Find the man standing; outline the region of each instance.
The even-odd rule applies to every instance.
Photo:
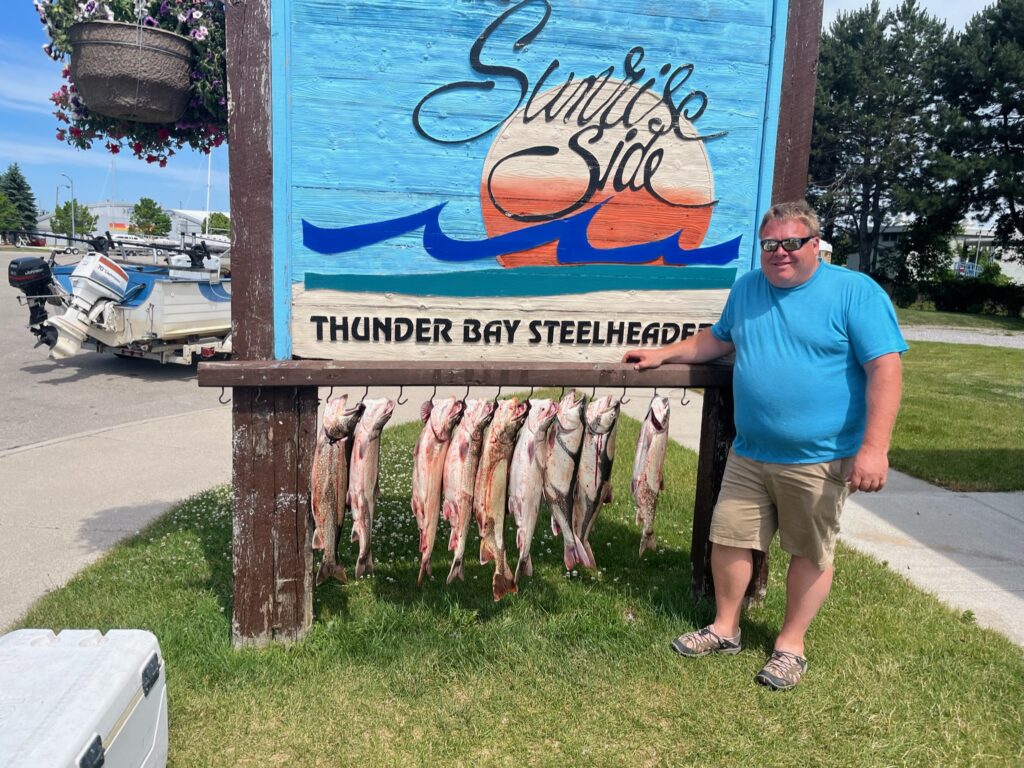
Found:
[[[760,227],[761,267],[736,280],[718,323],[694,336],[665,348],[631,350],[622,357],[640,370],[667,362],[702,363],[736,352],[734,378],[736,439],[730,452],[709,533],[717,613],[712,624],[674,639],[671,647],[685,657],[701,657],[712,653],[735,654],[741,650],[740,614],[746,588],[753,574],[752,549],[766,552],[777,529],[781,546],[791,557],[787,578],[787,603],[784,621],[770,657],[754,679],[776,691],[793,688],[807,668],[804,647],[805,634],[832,587],[834,543],[839,529],[839,517],[848,492],[881,490],[887,480],[889,443],[901,396],[901,353],[907,350],[888,297],[870,277],[819,261],[818,218],[806,202],[776,204],[764,216]]]

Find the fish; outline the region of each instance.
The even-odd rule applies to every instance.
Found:
[[[388,398],[364,400],[364,412],[354,431],[349,477],[348,504],[352,514],[352,541],[359,541],[359,549],[355,572],[358,579],[373,573],[373,562],[371,550],[371,535],[374,511],[379,490],[379,463],[381,431],[393,413],[395,402]]]
[[[311,477],[311,505],[315,526],[311,548],[324,550],[324,556],[316,577],[316,584],[320,585],[333,576],[343,583],[348,579],[345,570],[338,560],[338,544],[347,504],[348,476],[348,465],[352,433],[363,411],[362,405],[358,404],[352,408],[347,408],[347,395],[328,402],[323,419],[323,425],[316,442]]]
[[[417,522],[420,534],[419,549],[421,553],[421,563],[417,583],[421,588],[425,577],[431,577],[430,561],[437,531],[442,500],[442,481],[443,471],[453,432],[463,413],[464,403],[454,397],[438,400],[428,400],[421,406],[421,418],[424,424],[413,451],[411,508]]]
[[[549,431],[547,462],[544,469],[544,494],[551,512],[551,526],[553,534],[563,536],[563,557],[566,570],[572,570],[577,563],[589,564],[588,556],[582,543],[577,539],[572,526],[572,504],[579,458],[584,432],[584,400],[574,390],[563,396],[559,403],[557,417]]]
[[[498,601],[508,593],[518,591],[509,573],[504,542],[504,525],[507,501],[507,492],[509,461],[514,448],[516,436],[527,415],[528,403],[520,403],[515,397],[499,402],[494,415],[484,434],[480,462],[474,484],[473,508],[481,538],[480,563],[495,562],[495,571],[492,581],[494,600]]]
[[[663,467],[668,442],[669,402],[667,398],[655,395],[652,399],[641,429],[634,460],[631,485],[631,491],[637,506],[636,523],[642,527],[639,555],[643,556],[646,550],[656,551],[657,544],[654,529],[657,502],[660,491],[664,488]]]
[[[529,411],[526,421],[520,431],[512,457],[509,473],[508,508],[513,515],[517,526],[516,542],[519,558],[513,580],[517,586],[523,576],[532,576],[532,563],[530,549],[539,513],[544,484],[543,473],[548,453],[548,432],[558,413],[558,403],[548,399],[529,400]]]
[[[446,582],[450,585],[455,579],[464,580],[464,553],[473,516],[472,506],[475,482],[481,453],[484,430],[491,421],[496,410],[496,402],[490,399],[465,401],[464,413],[454,432],[444,463],[442,489],[443,496],[442,515],[451,526],[448,549],[454,552],[453,560]]]
[[[589,541],[589,535],[603,504],[611,502],[611,474],[615,451],[616,426],[620,408],[620,401],[612,396],[605,396],[592,401],[586,408],[585,431],[579,460],[572,512],[572,525],[577,538],[583,545],[589,560],[585,565],[590,568],[597,567]]]

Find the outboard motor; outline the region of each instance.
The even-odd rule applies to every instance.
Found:
[[[77,352],[87,337],[90,326],[111,302],[118,303],[124,299],[128,284],[128,275],[121,267],[104,255],[93,252],[85,256],[77,265],[71,275],[72,292],[70,306],[63,316],[52,318],[51,323],[58,335],[49,355],[56,360],[67,357]]]
[[[29,326],[33,333],[39,337],[39,342],[51,347],[55,344],[57,337],[56,329],[44,324],[49,317],[45,306],[47,300],[55,291],[52,280],[52,273],[49,263],[41,257],[27,256],[14,259],[9,263],[8,276],[9,284],[26,294],[30,315]]]

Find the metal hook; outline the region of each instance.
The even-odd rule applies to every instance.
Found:
[[[496,406],[501,393],[503,388],[502,385],[498,385],[498,390],[494,398],[494,402]]]
[[[329,403],[333,394],[333,390],[334,388],[335,387],[331,386],[327,397],[325,401]]]
[[[596,399],[596,385],[594,385],[593,387],[592,385],[592,390],[590,399],[592,400]]]
[[[360,397],[359,403],[362,404],[367,396],[368,395],[369,385],[367,384],[364,389],[364,392],[361,398]]]
[[[531,386],[527,399],[528,400],[533,398],[535,387],[536,386],[532,385]]]
[[[436,382],[433,386],[432,392],[430,397],[430,401],[432,401],[436,398],[437,392],[437,385]]]
[[[683,395],[681,401],[680,400],[681,405],[685,406],[689,404],[690,400],[686,399],[686,392],[687,388],[685,386],[683,389]]]
[[[257,391],[256,395],[254,399],[254,404],[258,405],[262,403],[260,399],[262,392],[262,386],[257,387]]]
[[[399,394],[396,400],[396,405],[405,405],[408,401],[408,397],[403,401],[402,397],[404,390],[404,385],[400,385],[400,389]]]
[[[465,402],[469,396],[470,392],[470,386],[471,385],[467,384],[466,389],[466,391],[462,399],[463,402]]]
[[[228,400],[223,399],[225,394],[225,387],[222,386],[220,395],[217,400],[222,404],[228,404],[231,402],[231,398],[226,399]]]
[[[628,404],[631,400],[626,398],[626,386],[624,386],[622,395],[620,398],[620,404]]]
[[[559,401],[560,399],[560,402],[562,398],[564,398],[565,391],[565,387],[563,384],[560,389]]]

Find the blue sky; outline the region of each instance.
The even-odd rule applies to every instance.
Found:
[[[0,116],[0,170],[16,161],[34,191],[39,209],[52,210],[57,194],[62,202],[70,197],[64,173],[73,179],[76,197],[83,203],[111,200],[134,202],[144,195],[154,199],[165,208],[205,209],[206,203],[207,157],[187,149],[177,154],[163,170],[139,160],[129,154],[111,155],[101,146],[85,152],[55,140],[56,123],[47,96],[61,85],[60,64],[51,61],[40,49],[47,39],[30,0],[0,0]],[[971,17],[989,3],[979,0],[921,0],[921,5],[959,30]],[[213,211],[229,209],[226,146],[213,152],[210,206]],[[825,26],[840,12],[865,6],[868,0],[825,0]],[[882,0],[883,9],[896,5],[895,0]]]

